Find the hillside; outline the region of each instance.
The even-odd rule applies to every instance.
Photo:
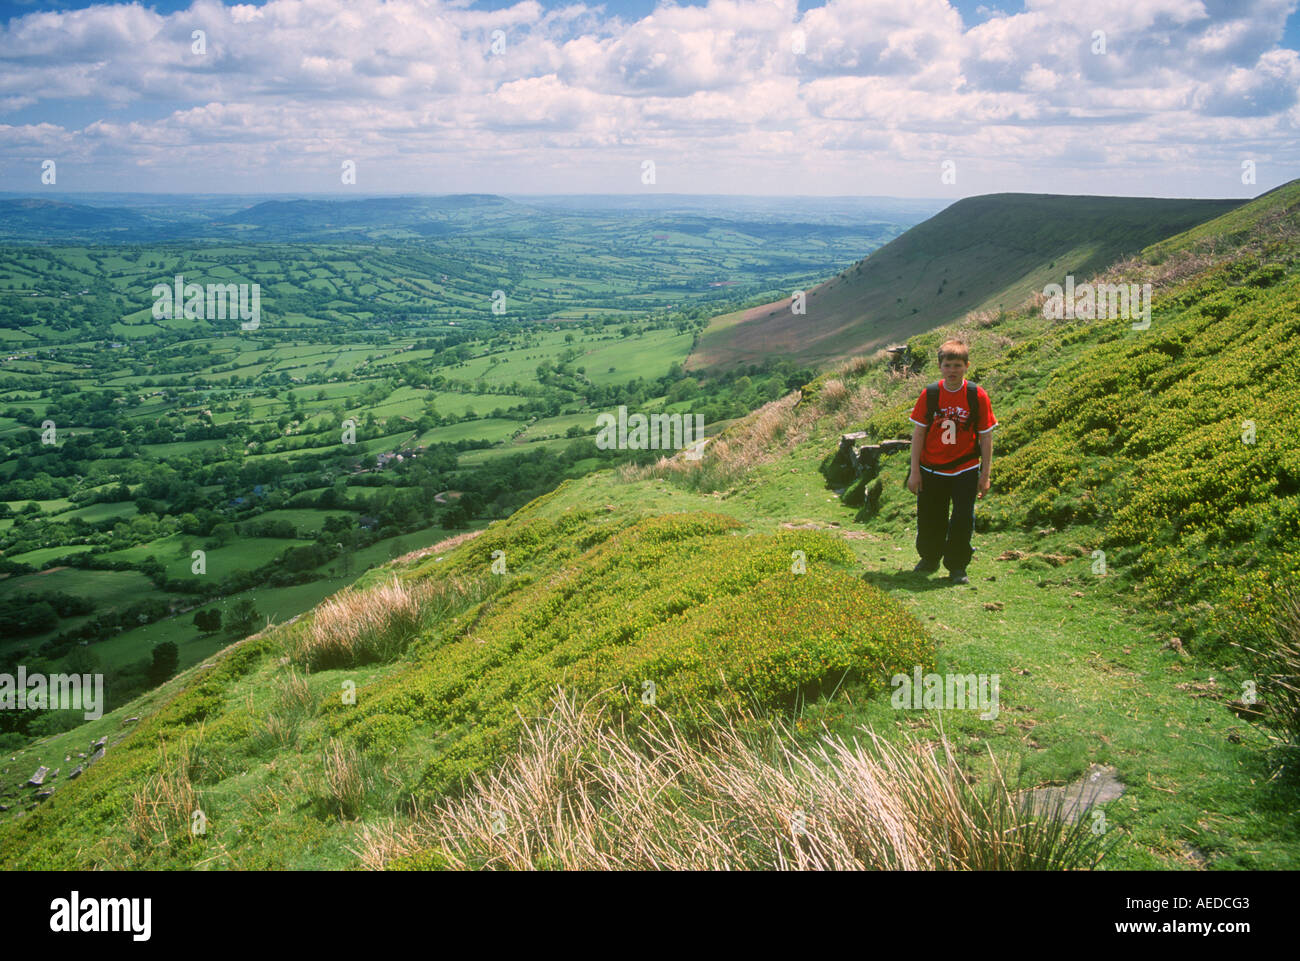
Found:
[[[561,866],[580,860],[558,826],[523,819],[507,802],[546,780],[545,756],[576,819],[614,811],[627,785],[600,780],[590,743],[525,731],[552,710],[557,686],[609,713],[635,734],[662,714],[690,736],[714,737],[713,710],[772,712],[786,719],[789,744],[813,750],[820,735],[862,739],[864,726],[905,753],[945,747],[951,785],[995,783],[993,759],[1017,787],[1067,784],[1104,765],[1123,789],[1103,806],[1107,869],[1300,867],[1295,776],[1274,776],[1285,731],[1233,709],[1247,682],[1259,682],[1266,706],[1276,694],[1234,642],[1265,646],[1261,604],[1276,587],[1300,587],[1300,461],[1289,441],[1300,427],[1280,388],[1300,339],[1300,181],[1267,195],[1255,210],[1271,238],[1262,248],[1232,213],[1110,267],[1107,277],[1154,284],[1151,328],[1135,332],[1126,320],[1049,321],[1034,307],[975,315],[910,341],[923,358],[949,333],[970,338],[976,378],[989,390],[999,421],[991,495],[977,506],[977,553],[967,587],[911,576],[914,502],[904,489],[905,456],[884,458],[877,509],[855,507],[823,475],[841,432],[865,429],[877,440],[897,435],[927,376],[893,374],[879,356],[862,355],[749,416],[710,443],[702,460],[606,471],[569,481],[484,531],[402,559],[303,617],[240,642],[126,708],[14,754],[1,789],[0,863],[9,868],[279,868]],[[806,790],[829,796],[813,769],[781,769],[787,793],[756,783],[742,832],[701,798],[685,783],[655,795],[654,812],[762,844],[768,836],[793,863],[806,851],[789,829]],[[910,668],[1001,677],[1001,712],[989,720],[972,711],[904,710],[891,706],[889,676]],[[39,765],[62,767],[102,735],[107,756],[39,802],[17,786]],[[861,865],[976,866],[978,856],[908,862],[858,852]],[[187,832],[192,810],[204,811],[206,834]]]
[[[1006,194],[995,194],[960,200],[835,276],[806,291],[806,315],[791,313],[791,297],[713,318],[687,364],[688,370],[753,363],[775,352],[809,363],[822,363],[875,349],[954,321],[971,311],[1013,308],[1048,283],[1061,283],[1068,273],[1081,280],[1148,246],[1240,206],[1239,201]]]

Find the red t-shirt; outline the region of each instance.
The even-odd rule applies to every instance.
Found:
[[[978,468],[980,461],[979,449],[974,436],[966,426],[970,413],[967,409],[967,383],[964,379],[958,390],[950,392],[941,380],[936,417],[926,435],[920,459],[921,466],[935,473],[951,476]],[[998,426],[987,394],[982,387],[976,385],[980,414],[976,425],[985,425],[977,432],[983,435]],[[924,427],[927,413],[926,394],[923,390],[909,418],[914,424]],[[941,470],[934,470],[930,465],[954,462],[958,462]]]

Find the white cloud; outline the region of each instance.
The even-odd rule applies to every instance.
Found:
[[[268,190],[335,182],[338,156],[384,166],[392,190],[436,168],[449,181],[500,175],[503,164],[528,156],[531,172],[568,170],[571,183],[477,183],[477,189],[602,189],[589,171],[618,178],[651,147],[677,165],[675,189],[741,190],[784,177],[790,191],[845,190],[864,170],[911,193],[938,194],[937,166],[945,157],[962,156],[963,192],[987,179],[1042,174],[1035,189],[1053,189],[1050,177],[1095,176],[1095,164],[1114,163],[1140,183],[1168,185],[1171,155],[1200,177],[1218,177],[1245,145],[1274,144],[1273,164],[1296,164],[1300,56],[1276,46],[1295,0],[1247,0],[1214,15],[1202,0],[1029,0],[1021,14],[996,13],[969,30],[946,0],[832,0],[799,13],[795,0],[713,0],[706,6],[663,5],[639,21],[625,22],[583,2],[550,9],[530,0],[496,11],[469,9],[465,0],[273,0],[259,7],[198,0],[187,10],[163,16],[136,3],[18,16],[0,30],[0,131],[0,171],[61,150],[118,177],[183,161],[201,186],[229,170],[264,178]],[[788,182],[811,170],[836,171],[813,186]],[[205,31],[206,53],[191,51],[194,29]],[[1096,30],[1105,34],[1105,54],[1094,53]],[[494,30],[504,35],[504,50],[493,51]]]

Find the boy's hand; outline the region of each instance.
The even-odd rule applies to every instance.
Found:
[[[990,490],[990,478],[987,476],[981,475],[978,482],[977,491],[977,499],[981,499]]]
[[[922,483],[920,475],[916,472],[910,473],[906,483],[907,488],[911,493],[915,494],[919,493],[922,487]]]

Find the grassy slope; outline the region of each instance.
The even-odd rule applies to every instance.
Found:
[[[864,353],[961,318],[969,311],[1018,306],[1033,292],[1072,273],[1079,281],[1148,245],[1234,208],[1241,202],[1014,194],[994,194],[961,200],[807,293],[807,315],[792,315],[790,298],[715,318],[703,335],[687,366],[692,369],[757,362],[776,351],[803,362],[821,362]]]
[[[768,697],[812,736],[820,723],[847,737],[865,723],[881,732],[948,733],[977,777],[986,771],[989,748],[1032,784],[1076,778],[1092,763],[1113,764],[1128,788],[1105,812],[1121,839],[1109,867],[1275,868],[1300,866],[1294,786],[1270,778],[1267,732],[1236,717],[1226,706],[1247,674],[1229,647],[1190,644],[1191,654],[1166,646],[1187,606],[1143,601],[1140,531],[1123,531],[1114,520],[1143,488],[1063,464],[1040,478],[1031,468],[1047,454],[1075,453],[1117,461],[1140,454],[1123,446],[1092,453],[1077,438],[1089,410],[1053,406],[1073,388],[1086,398],[1117,397],[1124,410],[1110,433],[1125,444],[1141,441],[1130,416],[1166,431],[1184,424],[1188,398],[1146,383],[1146,353],[1158,353],[1181,382],[1216,375],[1228,426],[1257,387],[1237,369],[1295,352],[1295,245],[1268,255],[1283,271],[1262,285],[1256,265],[1198,275],[1158,295],[1151,328],[1140,340],[1120,321],[1055,324],[1021,311],[972,332],[974,353],[1001,422],[994,492],[981,506],[971,585],[959,588],[911,579],[913,501],[902,488],[905,460],[885,458],[880,512],[864,522],[830,490],[818,468],[841,431],[860,427],[868,398],[867,428],[889,435],[924,381],[893,378],[876,364],[843,378],[860,404],[834,408],[824,382],[812,385],[802,409],[823,412],[784,451],[779,437],[767,445],[773,455],[742,482],[698,491],[670,476],[627,481],[610,471],[570,482],[447,555],[404,564],[411,579],[484,579],[493,549],[504,549],[511,574],[491,587],[500,603],[471,607],[427,631],[402,661],[311,674],[312,708],[290,718],[282,640],[304,622],[244,642],[117,714],[29,749],[7,768],[6,785],[79,749],[101,733],[120,738],[105,760],[30,814],[0,823],[0,862],[7,866],[354,867],[362,826],[393,816],[402,793],[435,791],[460,771],[480,769],[508,749],[509,708],[532,712],[550,682],[582,679],[592,690],[645,677],[647,658],[669,655],[650,670],[670,695],[678,678],[701,685],[719,665],[734,680],[753,672],[735,650],[691,644],[722,618],[722,638],[759,634],[750,622],[799,626],[766,650],[769,660],[835,692],[803,703]],[[1001,675],[1001,716],[988,723],[972,712],[898,712],[870,677],[838,684],[834,650],[805,642],[829,624],[828,640],[849,627],[832,615],[848,608],[858,620],[924,624],[938,648],[917,660],[939,671]],[[209,834],[193,844],[133,838],[126,822],[133,797],[163,765],[157,744],[197,743],[191,774],[209,821]],[[372,788],[356,819],[335,817],[321,802],[322,749],[332,735],[358,746],[371,765]],[[1200,538],[1155,546],[1220,555],[1244,540],[1286,545],[1254,514],[1229,531],[1203,520]],[[780,566],[793,543],[807,548],[818,590],[801,594]],[[1094,574],[1091,553],[1119,535],[1139,545],[1120,550],[1105,577]],[[784,614],[749,602],[747,583],[777,585],[765,600],[804,605]],[[700,529],[694,541],[661,533],[680,521],[635,522],[685,512]],[[1199,303],[1228,304],[1210,314],[1228,340],[1203,354],[1195,344],[1215,341]],[[1210,490],[1209,516],[1230,517],[1229,492]],[[1172,443],[1144,455],[1196,459],[1196,448]],[[357,682],[358,708],[344,709],[337,694],[344,679]],[[1059,505],[1052,487],[1070,477],[1085,485]],[[1105,368],[1127,374],[1111,386],[1095,381]],[[1248,328],[1270,341],[1235,346]],[[1104,509],[1078,509],[1084,492]],[[1186,339],[1186,349],[1173,359],[1168,344]],[[805,645],[821,659],[797,664]],[[994,560],[1008,550],[1029,555],[1018,560]]]

